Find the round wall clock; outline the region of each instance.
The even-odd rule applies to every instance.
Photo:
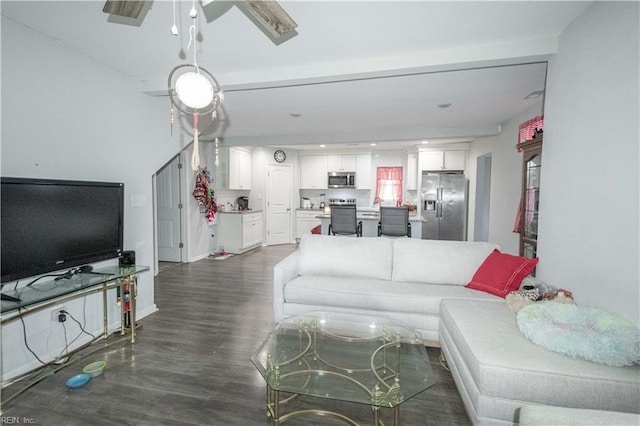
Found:
[[[276,162],[281,163],[285,161],[286,159],[286,153],[282,150],[276,150],[274,153],[274,158]]]

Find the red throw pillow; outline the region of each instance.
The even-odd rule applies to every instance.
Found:
[[[470,283],[465,286],[468,288],[483,291],[505,298],[510,292],[518,290],[523,279],[532,272],[538,262],[538,258],[533,259],[501,253],[498,249],[495,249],[485,260],[475,273]]]

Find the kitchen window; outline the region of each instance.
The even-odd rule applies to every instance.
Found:
[[[391,205],[398,206],[402,204],[403,167],[399,166],[394,166],[392,167],[377,167],[376,176],[376,184],[374,204],[385,205]]]

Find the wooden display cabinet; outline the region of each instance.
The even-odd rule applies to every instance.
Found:
[[[521,214],[520,221],[520,255],[529,258],[533,258],[537,257],[538,224],[540,185],[540,178],[542,162],[542,145],[543,139],[541,134],[535,138],[517,145],[523,152],[522,181],[521,203],[520,210]]]

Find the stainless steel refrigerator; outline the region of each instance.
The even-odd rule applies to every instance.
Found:
[[[422,216],[425,221],[422,225],[422,239],[451,240],[462,241],[466,239],[467,203],[467,181],[463,173],[432,173],[423,171],[422,176],[421,196],[422,204]]]

